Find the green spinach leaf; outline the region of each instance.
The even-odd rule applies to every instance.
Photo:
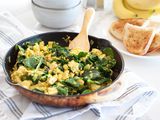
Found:
[[[68,93],[68,88],[64,87],[65,88],[61,87],[57,87],[58,93],[60,95],[66,95],[67,97]]]
[[[25,52],[24,47],[23,49],[20,45],[16,45],[15,48],[15,49],[20,51]]]
[[[23,64],[27,67],[33,69],[37,69],[41,66],[44,61],[42,57],[40,56],[32,56],[28,58],[26,58],[23,62]]]
[[[83,74],[84,79],[86,80],[90,79],[93,80],[97,79],[101,77],[101,75],[100,71],[99,71],[95,69],[89,71],[85,71]]]
[[[105,55],[112,57],[110,58],[114,58],[115,57],[113,49],[109,47],[103,49],[103,53],[107,54]]]
[[[70,79],[65,80],[65,84],[66,83],[71,86],[74,87],[78,88],[79,86],[80,88],[80,83],[77,82],[76,79],[72,78],[68,78]]]
[[[80,94],[87,94],[93,92],[89,89],[87,89],[85,90]]]
[[[79,60],[81,57],[84,57],[89,53],[85,52],[80,52],[78,55]]]

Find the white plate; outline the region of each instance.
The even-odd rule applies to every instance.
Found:
[[[129,56],[138,58],[147,59],[158,59],[159,58],[160,60],[160,50],[152,53],[147,54],[144,56],[136,55],[131,53],[127,51],[122,42],[122,41],[119,40],[114,37],[109,33],[109,29],[111,24],[114,20],[113,18],[111,21],[110,19],[111,23],[107,25],[106,34],[107,32],[106,36],[107,40],[109,40],[112,44],[114,46],[122,53]]]

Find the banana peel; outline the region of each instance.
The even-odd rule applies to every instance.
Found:
[[[123,0],[114,0],[113,3],[113,10],[116,16],[120,18],[121,19],[134,18],[138,17],[137,16],[137,14],[128,9],[124,6]]]
[[[129,6],[131,6],[133,8],[140,10],[148,10],[159,9],[160,7],[160,0],[126,0]]]
[[[144,10],[142,10],[136,9],[130,6],[127,2],[127,0],[124,0],[124,6],[129,10],[137,14],[137,18],[149,18],[150,16],[160,14],[160,8],[156,9]]]
[[[127,0],[114,0],[113,3],[113,10],[116,16],[120,18],[120,19],[135,18],[149,18],[150,16],[160,14],[160,8],[148,10],[141,10],[133,8],[127,3]]]

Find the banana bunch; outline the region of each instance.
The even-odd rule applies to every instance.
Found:
[[[113,10],[116,16],[120,18],[120,19],[135,18],[148,18],[153,15],[158,14],[160,14],[160,7],[158,8],[152,9],[140,10],[142,9],[137,9],[131,6],[128,2],[128,0],[114,0],[113,3]],[[138,0],[140,1],[142,0]]]
[[[160,8],[160,0],[126,0],[129,5],[136,9],[144,10],[148,10]]]

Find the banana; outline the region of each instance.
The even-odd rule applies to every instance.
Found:
[[[151,16],[156,14],[160,14],[160,8],[156,9],[145,10],[141,10],[133,8],[128,4],[127,0],[124,0],[124,6],[129,10],[135,13],[136,15],[137,13],[137,17],[140,18],[149,18]]]
[[[113,10],[116,16],[120,18],[121,19],[134,18],[138,17],[137,16],[137,14],[126,8],[125,7],[123,1],[124,0],[114,0],[113,3]]]
[[[133,8],[141,10],[149,10],[156,9],[160,8],[160,0],[127,0],[128,5],[132,7]]]

